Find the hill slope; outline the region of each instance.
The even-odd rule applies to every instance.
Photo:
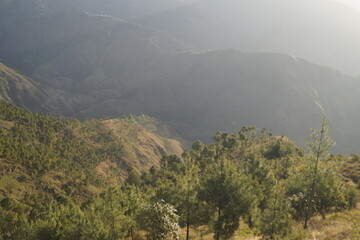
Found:
[[[120,0],[122,1],[114,0],[64,0],[60,1],[48,0],[29,0],[25,1],[21,0],[5,0],[0,2],[0,20],[0,29],[2,28],[10,30],[10,28],[22,23],[34,16],[41,14],[52,13],[62,11],[77,11],[88,12],[94,14],[106,15],[128,20],[132,20],[159,13],[195,2],[199,0],[155,0],[151,1],[145,0]]]
[[[76,10],[80,11],[89,12],[95,14],[107,15],[124,19],[128,20],[132,20],[143,17],[163,12],[167,10],[173,9],[197,1],[195,0],[155,0],[151,1],[143,0],[120,0],[122,1],[114,0],[70,0],[56,1],[46,0],[41,2],[47,11],[72,10]]]
[[[338,144],[338,151],[345,152],[357,151],[360,143],[359,134],[356,126],[360,118],[357,107],[359,103],[359,80],[342,74],[329,68],[322,67],[294,57],[279,54],[259,53],[246,53],[234,50],[220,50],[194,54],[183,52],[187,47],[177,40],[158,32],[108,17],[95,16],[78,12],[60,12],[55,14],[40,16],[27,23],[18,32],[8,36],[2,43],[0,51],[16,67],[28,74],[38,83],[50,88],[57,94],[52,94],[51,109],[45,111],[54,114],[79,117],[83,119],[102,116],[117,117],[132,114],[147,114],[167,123],[183,134],[189,140],[201,139],[206,140],[216,131],[236,131],[247,125],[255,125],[266,128],[275,135],[285,135],[301,145],[311,129],[319,127],[322,111],[318,105],[323,107],[330,121],[334,136]]]
[[[6,59],[6,64],[30,75],[37,71],[45,71],[43,66],[61,62],[63,64],[70,61],[67,65],[63,65],[61,69],[53,69],[59,71],[59,75],[66,77],[69,75],[79,81],[83,80],[87,78],[90,70],[88,65],[93,68],[98,67],[106,67],[110,75],[119,64],[124,65],[122,70],[127,70],[133,64],[135,58],[138,69],[148,62],[160,55],[170,52],[175,52],[185,50],[184,46],[178,41],[158,32],[140,27],[140,26],[109,17],[89,15],[85,13],[74,11],[66,11],[52,14],[47,14],[35,17],[28,21],[23,25],[6,36],[0,43],[0,51],[2,58]],[[76,66],[71,65],[76,62]],[[84,65],[80,65],[82,61]]]
[[[45,98],[45,94],[31,83],[29,79],[10,68],[0,63],[0,99],[8,101],[13,103],[17,105],[29,108],[35,106]]]
[[[29,193],[37,188],[59,194],[65,191],[70,186],[78,188],[79,197],[84,194],[90,194],[97,189],[116,183],[120,183],[127,174],[127,170],[130,166],[137,172],[144,172],[152,166],[157,166],[163,154],[175,154],[180,155],[183,151],[181,143],[175,140],[158,136],[141,126],[147,122],[154,122],[150,118],[143,116],[139,119],[134,117],[130,118],[107,120],[96,120],[80,122],[75,119],[61,119],[45,115],[33,113],[19,108],[0,100],[0,165],[1,172],[0,187],[3,195],[10,194],[21,195],[27,192]]]
[[[43,83],[34,79],[24,75],[13,69],[1,63],[0,64],[0,99],[14,104],[20,107],[26,108],[38,112],[46,112],[54,115],[58,115],[62,114],[66,115],[70,115],[74,113],[74,109],[80,103],[78,102],[88,101],[86,97],[72,94],[73,93],[66,92],[61,89],[56,89],[51,86],[51,84]]]
[[[343,75],[333,70],[315,65],[302,60],[283,55],[254,53],[244,53],[232,50],[223,50],[197,54],[179,54],[166,61],[163,68],[142,86],[130,101],[122,104],[123,108],[118,111],[143,111],[147,114],[155,116],[176,128],[187,137],[191,139],[206,139],[215,131],[236,131],[245,125],[255,125],[259,127],[265,127],[276,135],[286,135],[300,144],[304,143],[305,136],[309,134],[311,128],[318,128],[322,113],[321,105],[331,121],[331,127],[338,144],[338,149],[355,151],[359,146],[359,134],[354,126],[354,121],[360,117],[356,109],[360,100],[358,96],[360,81]]]

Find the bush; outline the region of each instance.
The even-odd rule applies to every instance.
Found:
[[[138,219],[138,223],[143,230],[147,232],[146,237],[150,240],[154,240],[154,239],[158,240],[175,239],[179,239],[180,232],[180,228],[178,222],[180,217],[176,213],[176,209],[171,205],[166,203],[162,200],[156,203],[146,205],[140,212]]]

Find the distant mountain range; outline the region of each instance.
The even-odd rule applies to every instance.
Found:
[[[138,20],[136,21],[145,26],[161,30],[202,49],[227,48],[235,48],[246,51],[271,52],[282,53],[304,58],[315,63],[331,67],[354,76],[360,76],[359,64],[360,60],[360,13],[349,7],[337,2],[328,0],[262,0],[258,1],[248,0],[227,0],[223,1],[213,0],[203,0],[188,6],[184,6]]]
[[[154,13],[152,17],[143,18],[137,23],[164,30],[163,32],[107,16],[92,15],[79,11],[50,11],[46,4],[52,1],[44,1],[32,11],[27,20],[19,20],[15,28],[3,28],[4,35],[0,37],[0,57],[8,67],[1,65],[0,92],[2,98],[23,107],[56,115],[79,117],[83,119],[103,116],[117,117],[129,114],[146,114],[157,118],[175,129],[189,140],[201,139],[207,141],[217,131],[237,131],[246,124],[266,128],[274,134],[287,136],[301,145],[312,128],[319,128],[323,108],[329,119],[333,136],[338,143],[336,152],[358,151],[360,147],[360,131],[357,127],[360,117],[360,79],[342,74],[336,70],[314,64],[300,58],[282,54],[255,52],[245,52],[233,49],[212,50],[200,52],[219,37],[232,41],[225,27],[212,28],[213,24],[197,25],[197,21],[185,28],[178,25],[178,16],[183,16],[183,11],[192,13],[203,8],[203,17],[211,15],[200,2],[190,6],[177,8],[170,17],[170,12]],[[194,41],[197,26],[199,30],[215,30],[209,35],[201,35],[210,41]],[[269,9],[249,1],[241,0],[238,4],[245,4],[252,9]],[[229,25],[229,31],[236,28],[240,34],[257,30],[249,25],[249,29]],[[217,12],[225,11],[230,19],[237,13],[223,8],[228,5],[224,3]],[[304,37],[298,37],[299,42],[304,43],[299,50],[312,46]],[[217,6],[217,2],[209,1],[209,8]],[[266,26],[268,33],[275,33],[270,26]],[[284,23],[285,15],[276,22]],[[270,4],[274,0],[259,2]],[[283,1],[283,8],[290,7]],[[339,11],[351,11],[343,7]],[[259,40],[266,42],[259,34]],[[14,11],[21,8],[13,6]],[[293,33],[300,34],[295,28]],[[354,56],[358,53],[354,47]],[[241,24],[246,25],[244,18]],[[221,30],[224,34],[216,34]],[[257,43],[249,39],[249,43]],[[210,23],[204,18],[204,23]],[[334,43],[340,42],[334,38]]]

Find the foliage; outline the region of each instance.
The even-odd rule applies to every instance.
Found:
[[[329,156],[329,148],[335,144],[328,134],[328,126],[326,118],[323,116],[322,126],[319,133],[314,129],[308,140],[306,156],[303,159],[305,167],[301,171],[294,175],[293,185],[289,189],[289,194],[293,196],[293,207],[297,210],[296,217],[304,220],[304,228],[308,228],[308,222],[314,214],[321,214],[325,218],[326,214],[332,210],[338,210],[346,207],[345,198],[341,186],[338,174],[340,165],[335,158]]]
[[[251,201],[256,199],[252,195],[252,188],[250,182],[246,177],[241,175],[236,171],[234,171],[234,167],[225,161],[209,166],[206,170],[199,192],[199,199],[206,202],[208,207],[212,210],[216,217],[213,227],[215,234],[215,239],[229,239],[239,227],[240,216],[245,214],[250,209]]]
[[[94,170],[101,160],[110,159],[113,161],[120,161],[122,156],[122,145],[118,143],[109,133],[97,133],[86,129],[93,124],[88,121],[81,125],[78,121],[70,119],[61,119],[54,117],[37,113],[32,113],[22,109],[17,108],[4,102],[0,102],[0,119],[14,123],[14,126],[9,130],[0,129],[0,158],[15,164],[19,164],[27,169],[27,174],[36,177],[44,175],[48,171],[61,171],[70,176],[79,176],[80,182],[74,184],[84,185],[90,183],[98,186],[102,181],[96,176]],[[93,142],[87,140],[93,138]],[[87,139],[84,138],[89,135]]]
[[[231,239],[244,221],[251,233],[260,233],[264,239],[301,239],[293,229],[296,221],[307,221],[316,215],[325,216],[329,213],[357,207],[357,190],[354,186],[358,180],[356,171],[351,170],[352,166],[357,166],[359,158],[355,153],[349,158],[342,156],[329,156],[328,150],[332,143],[327,134],[327,128],[325,119],[320,133],[314,131],[305,151],[299,149],[286,137],[274,137],[263,129],[259,131],[254,127],[245,127],[235,134],[215,133],[213,144],[207,144],[197,141],[180,156],[164,155],[158,164],[142,172],[123,160],[126,153],[126,143],[113,130],[104,127],[105,122],[94,120],[80,122],[75,119],[62,119],[26,111],[0,101],[0,239],[29,239],[80,240],[87,239],[102,240],[135,239],[146,230],[148,239],[179,239],[179,226],[186,228],[186,239],[192,239],[193,229],[210,229],[215,239]],[[125,122],[151,121],[144,116],[138,118],[129,116]],[[129,132],[135,136],[138,128],[130,128]],[[126,175],[127,179],[120,178]]]
[[[285,188],[279,184],[275,188],[271,195],[267,197],[270,198],[269,203],[269,208],[264,210],[261,216],[260,230],[263,235],[265,239],[270,239],[283,238],[287,236],[292,230],[292,222],[291,215],[292,209],[290,205],[290,202],[288,198],[285,194]]]
[[[170,238],[173,239],[179,239],[180,229],[178,223],[179,216],[176,213],[176,209],[171,205],[164,202],[166,201],[160,201],[155,203],[147,205],[140,211],[138,221],[141,228],[147,232],[147,239],[152,240],[165,240]]]

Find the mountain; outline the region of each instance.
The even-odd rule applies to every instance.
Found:
[[[140,57],[143,58],[142,64],[163,53],[180,51],[184,49],[180,42],[155,31],[146,29],[139,26],[109,17],[97,16],[75,11],[66,12],[68,11],[35,17],[28,21],[23,25],[6,36],[4,40],[0,42],[0,51],[2,58],[6,59],[7,64],[28,74],[32,74],[42,66],[57,61],[67,61],[66,57],[71,57],[71,61],[84,61],[84,64],[90,64],[94,67],[99,64],[110,64],[109,68],[117,61],[131,65],[134,58],[140,65]],[[70,66],[64,66],[67,72],[60,72],[60,74],[71,74],[80,80],[88,73],[89,70],[77,65],[72,67]],[[82,53],[82,55],[78,56],[72,52]]]
[[[38,88],[26,77],[17,72],[1,63],[0,64],[0,99],[13,103],[20,106],[30,108],[36,105],[45,99],[45,94]]]
[[[60,114],[68,115],[73,113],[73,109],[80,101],[82,102],[86,100],[86,98],[78,96],[62,90],[56,89],[46,84],[40,82],[22,74],[20,72],[0,63],[0,100],[4,100],[17,106],[39,112],[46,112],[55,115],[62,115]]]
[[[50,94],[51,98],[59,99],[59,106],[53,108],[52,114],[70,116],[82,111],[89,106],[95,105],[104,99],[115,98],[130,98],[132,89],[136,88],[139,81],[143,81],[149,73],[149,65],[165,55],[186,49],[181,42],[158,32],[146,29],[140,26],[109,17],[96,16],[76,11],[67,11],[51,14],[40,15],[31,19],[8,35],[0,42],[0,55],[6,60],[6,64],[35,79],[40,85],[48,87],[57,94]]]
[[[76,10],[96,14],[107,15],[128,20],[133,20],[144,17],[156,14],[183,6],[197,1],[199,0],[155,0],[151,1],[145,0],[120,0],[122,1],[114,0],[66,0],[60,1],[48,0],[42,0],[41,4],[46,11],[51,11],[53,12],[63,10]]]
[[[0,188],[0,198],[8,195],[22,196],[39,190],[55,194],[61,194],[67,192],[69,186],[76,187],[81,196],[93,194],[100,189],[105,188],[111,184],[120,183],[128,174],[129,167],[138,173],[144,172],[153,166],[158,166],[161,158],[164,154],[181,154],[183,150],[182,144],[176,140],[159,136],[153,132],[167,134],[164,130],[169,128],[158,123],[153,119],[146,116],[130,116],[121,119],[93,120],[83,122],[73,119],[58,118],[21,109],[0,100]],[[149,126],[153,126],[151,131],[147,130]]]
[[[357,107],[359,103],[359,79],[344,75],[337,71],[308,62],[295,57],[280,54],[245,52],[234,50],[216,50],[204,52],[187,52],[188,45],[163,33],[110,17],[96,16],[75,11],[67,11],[38,16],[30,20],[3,40],[0,45],[0,54],[6,58],[8,64],[29,76],[39,85],[51,92],[45,102],[51,102],[50,107],[42,111],[57,115],[74,116],[83,119],[103,117],[114,118],[130,114],[144,114],[152,116],[174,128],[189,140],[199,139],[208,141],[215,131],[236,131],[247,125],[255,125],[261,128],[265,127],[274,134],[288,136],[298,144],[302,144],[312,128],[319,128],[323,108],[330,121],[334,136],[338,143],[337,152],[357,151],[360,141],[356,124],[360,118]]]
[[[257,1],[245,0],[228,0],[224,1],[210,0],[204,0],[193,4],[174,9],[138,20],[137,22],[145,26],[161,30],[171,35],[184,40],[201,49],[236,48],[245,51],[252,51],[282,53],[306,59],[312,62],[337,69],[344,73],[356,76],[360,75],[358,64],[360,58],[360,13],[340,3],[328,0],[294,0],[290,1],[278,0],[261,0]]]
[[[0,41],[10,32],[12,31],[32,17],[40,13],[40,7],[35,0],[30,0],[26,1],[20,0],[4,0],[0,2]],[[0,61],[4,61],[1,58]]]
[[[312,128],[318,128],[323,110],[330,120],[333,135],[338,142],[338,150],[355,151],[359,146],[359,133],[354,124],[360,117],[357,110],[360,99],[358,93],[360,89],[360,80],[343,75],[334,70],[309,63],[309,62],[289,56],[276,54],[252,53],[246,53],[234,50],[219,50],[202,53],[184,53],[175,55],[165,60],[161,69],[139,89],[131,100],[125,102],[118,99],[114,105],[121,106],[118,113],[131,111],[137,113],[141,111],[158,118],[175,128],[189,139],[209,139],[213,131],[237,131],[243,126],[255,125],[259,127],[264,127],[276,135],[286,135],[296,142],[302,144]],[[93,112],[98,112],[107,108],[105,107],[93,108]]]
[[[350,208],[356,208],[356,198],[359,182],[360,156],[352,152],[352,157],[334,155],[327,157],[328,133],[324,118],[320,137],[314,132],[305,148],[300,147],[313,128],[320,128],[323,115],[330,121],[330,134],[339,143],[332,153],[347,153],[358,150],[360,146],[359,112],[360,96],[360,79],[343,74],[333,68],[321,66],[291,55],[226,49],[199,51],[192,44],[165,33],[112,17],[86,13],[77,8],[79,3],[89,4],[98,0],[55,1],[51,0],[2,0],[0,4],[0,57],[6,65],[0,64],[0,239],[143,239],[151,235],[153,228],[142,221],[152,215],[150,210],[159,206],[171,214],[159,218],[171,217],[171,235],[176,237],[180,226],[191,230],[191,238],[202,238],[204,231],[197,232],[196,228],[199,224],[208,229],[206,238],[229,238],[236,233],[249,236],[249,227],[257,239],[277,236],[301,239],[311,235],[325,237],[321,232],[330,232],[333,238],[355,235],[358,229],[347,221],[356,211],[348,213]],[[341,210],[347,211],[338,216],[343,220],[319,232],[322,226],[310,219],[318,215],[324,218],[322,222],[326,225],[325,216]],[[186,144],[179,132],[188,140],[200,139],[209,143],[195,142],[190,150],[183,151]],[[306,227],[309,219],[310,230],[300,230],[303,219]],[[240,230],[240,219],[245,219]],[[32,112],[12,104],[36,111]],[[256,125],[261,131],[248,125]],[[67,4],[75,9],[69,11]],[[134,0],[140,4],[146,1]]]
[[[52,0],[2,0],[0,3],[0,33],[4,34],[10,31],[34,17],[39,15],[59,12],[64,11],[77,11],[86,12],[99,15],[105,15],[128,20],[130,21],[159,13],[196,2],[197,0],[155,0],[151,1],[145,0],[76,0],[64,0],[60,1]]]

